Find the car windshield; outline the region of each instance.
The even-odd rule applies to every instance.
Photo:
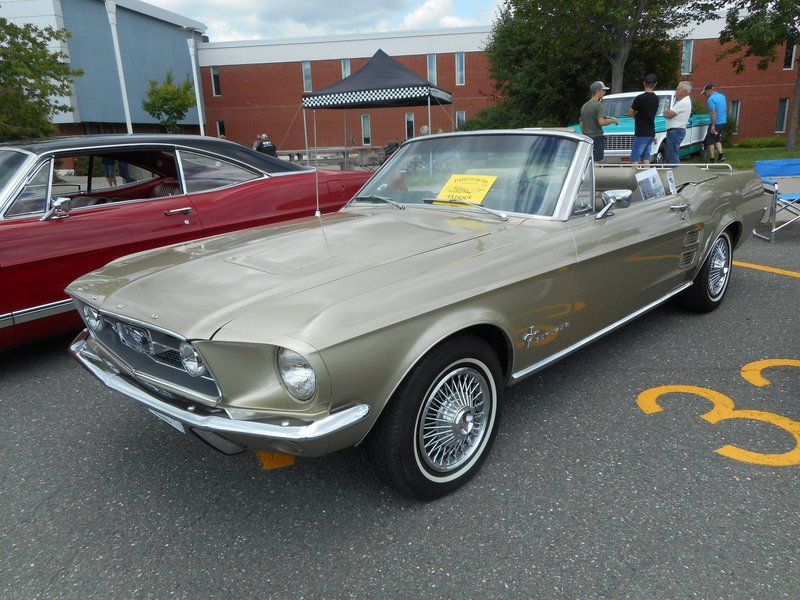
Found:
[[[635,96],[613,98],[609,97],[603,98],[602,102],[606,112],[606,117],[627,117],[630,108]],[[659,106],[656,114],[659,116],[663,115],[664,111],[670,106],[670,96],[658,94],[659,100]]]
[[[467,135],[445,135],[421,137],[403,145],[368,183],[352,203],[379,203],[389,206],[416,204],[465,207],[470,203],[498,211],[545,216],[553,215],[578,146],[577,141],[567,136],[542,133],[479,133]]]
[[[0,150],[0,193],[5,190],[5,187],[26,159],[27,155],[21,152],[12,150]]]

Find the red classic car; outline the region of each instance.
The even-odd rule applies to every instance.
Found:
[[[81,321],[63,290],[71,280],[120,256],[163,245],[299,217],[336,211],[353,196],[370,175],[365,172],[319,171],[270,157],[229,141],[197,136],[136,134],[75,137],[0,146],[0,350],[77,328]]]

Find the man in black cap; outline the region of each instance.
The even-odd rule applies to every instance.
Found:
[[[580,119],[581,133],[593,139],[593,154],[595,162],[600,164],[604,159],[605,139],[602,127],[611,124],[618,124],[618,120],[614,117],[607,118],[605,112],[605,108],[600,101],[605,94],[605,91],[609,89],[602,81],[595,81],[590,85],[591,99],[582,106],[580,113]]]
[[[651,73],[646,76],[643,83],[645,91],[641,94],[635,97],[628,112],[629,116],[634,117],[634,136],[631,155],[631,163],[650,165],[651,149],[655,136],[655,117],[658,110],[659,102],[658,96],[654,92],[657,82],[657,76]]]
[[[721,141],[722,132],[727,122],[727,103],[724,95],[716,91],[713,84],[707,84],[704,88],[702,94],[706,96],[709,111],[711,119],[704,143],[707,149],[710,162],[715,162],[714,153],[715,147],[718,153],[718,162],[723,162],[725,159],[723,152]]]

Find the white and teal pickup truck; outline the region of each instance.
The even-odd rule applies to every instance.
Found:
[[[628,116],[628,111],[634,98],[642,92],[630,92],[606,95],[602,100],[605,107],[607,117],[616,117],[619,121],[619,125],[608,125],[603,128],[605,136],[605,163],[629,162],[634,134],[634,119]],[[662,164],[666,162],[666,119],[663,115],[664,111],[674,103],[675,90],[655,90],[660,102],[655,121],[655,137],[651,150],[651,162]],[[687,133],[681,144],[680,157],[702,152],[703,143],[710,120],[709,114],[692,114],[687,125]],[[570,126],[580,133],[580,124]]]

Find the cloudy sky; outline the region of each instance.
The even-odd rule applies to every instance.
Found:
[[[484,25],[491,25],[498,7],[502,4],[502,0],[295,0],[204,0],[147,0],[162,8],[205,24],[211,42],[257,39],[272,39],[356,33]]]

